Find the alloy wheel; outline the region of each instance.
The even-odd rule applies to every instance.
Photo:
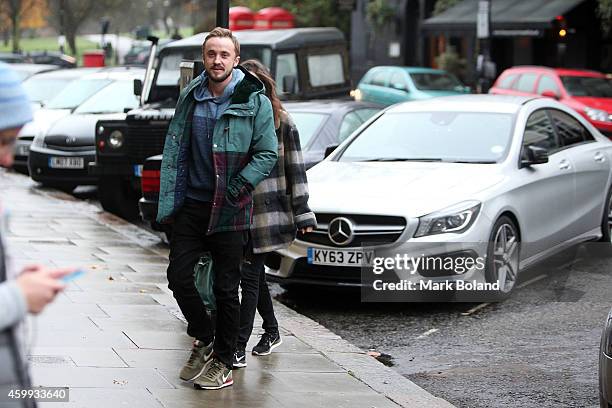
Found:
[[[517,233],[512,225],[505,223],[500,225],[495,234],[493,245],[493,268],[494,276],[500,285],[500,291],[504,293],[509,293],[516,283],[519,266],[519,243]]]

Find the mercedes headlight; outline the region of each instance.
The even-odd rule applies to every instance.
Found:
[[[461,233],[465,231],[472,225],[476,218],[481,207],[481,203],[477,201],[467,201],[427,215],[419,218],[419,224],[414,237],[419,237],[447,233]]]
[[[124,137],[122,132],[118,130],[113,130],[110,134],[108,138],[108,142],[110,146],[114,149],[118,149],[122,147],[124,142]]]
[[[586,107],[584,110],[586,114],[591,120],[603,122],[610,122],[610,115],[605,111],[598,109],[597,109]]]

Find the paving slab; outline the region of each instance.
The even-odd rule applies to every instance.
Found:
[[[51,408],[66,407],[73,408],[118,408],[122,407],[129,408],[163,408],[163,406],[153,395],[150,391],[143,387],[134,389],[114,389],[110,393],[108,389],[100,388],[70,388],[70,402],[66,403],[39,403],[39,407]]]
[[[29,355],[35,357],[41,357],[58,356],[69,357],[76,366],[83,367],[103,367],[112,368],[129,367],[111,347],[93,347],[88,345],[85,347],[35,347],[30,351]]]

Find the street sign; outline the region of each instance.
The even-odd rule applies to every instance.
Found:
[[[490,10],[490,1],[479,1],[478,5],[477,24],[477,39],[485,39],[489,38],[490,34],[489,26]]]

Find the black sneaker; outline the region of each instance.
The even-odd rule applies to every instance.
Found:
[[[233,360],[232,362],[233,368],[243,368],[247,366],[245,350],[243,349],[238,349],[234,354]]]
[[[282,340],[278,332],[272,333],[267,332],[262,335],[260,340],[256,346],[252,349],[252,354],[258,356],[262,356],[269,355],[273,349],[282,344]]]

